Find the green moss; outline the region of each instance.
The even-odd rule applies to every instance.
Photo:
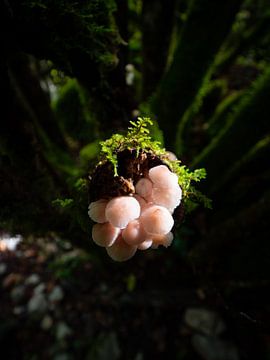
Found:
[[[217,107],[215,112],[211,118],[209,119],[207,129],[208,127],[208,132],[211,136],[215,136],[218,132],[220,130],[225,126],[226,128],[226,123],[233,108],[238,104],[241,99],[243,92],[241,91],[234,91],[229,95],[222,101],[221,101]]]
[[[171,65],[164,77],[153,101],[153,110],[157,117],[168,144],[174,146],[176,138],[176,131],[183,115],[195,98],[204,81],[205,77],[212,65],[217,51],[221,45],[230,29],[242,0],[233,0],[220,2],[213,0],[193,0],[190,4],[187,20],[184,25]]]
[[[14,19],[16,38],[24,50],[38,57],[52,60],[57,67],[63,70],[66,74],[76,76],[91,83],[101,77],[103,71],[109,69],[116,64],[116,49],[120,41],[112,14],[116,7],[113,0],[101,0],[81,1],[77,2],[65,0],[56,1],[50,0],[36,0],[34,1],[26,0],[24,1],[13,1],[12,6],[14,14]],[[38,36],[32,37],[33,33],[38,34]]]
[[[180,123],[177,130],[176,151],[179,154],[186,154],[190,148],[193,144],[192,142],[193,134],[192,132],[196,117],[201,116],[207,118],[212,115],[217,103],[224,95],[227,91],[227,81],[224,79],[209,80],[211,73],[210,71],[206,76],[203,84],[199,90],[197,95],[195,99],[191,105],[184,114]]]
[[[96,139],[98,131],[98,124],[94,115],[91,109],[91,103],[89,99],[90,97],[88,91],[80,85],[76,79],[72,79],[68,78],[66,83],[60,89],[56,100],[52,102],[52,107],[66,140],[70,147],[76,149],[81,146],[88,144]]]
[[[192,182],[198,182],[206,177],[206,173],[205,169],[198,169],[192,172],[178,160],[169,160],[166,156],[166,150],[162,148],[160,142],[152,140],[150,133],[149,126],[153,126],[153,122],[148,118],[138,118],[137,122],[130,121],[131,127],[128,128],[127,135],[117,134],[112,135],[112,137],[105,141],[101,142],[101,161],[108,161],[112,163],[114,168],[114,175],[118,177],[118,153],[127,149],[130,150],[136,150],[138,157],[141,152],[151,153],[156,156],[161,157],[163,162],[167,164],[172,171],[177,174],[179,180],[179,184],[183,192],[183,197],[186,204],[191,208],[195,203],[199,202],[203,203],[206,207],[211,208],[211,201],[198,191],[195,188],[192,184]]]
[[[205,166],[208,171],[208,180],[207,185],[210,191],[216,191],[224,182],[229,180],[228,175],[231,168],[246,154],[267,134],[269,134],[269,112],[270,68],[267,68],[264,72],[254,83],[248,94],[242,98],[239,104],[229,116],[226,120],[226,124],[218,134],[214,137],[212,141],[193,162],[192,166]]]

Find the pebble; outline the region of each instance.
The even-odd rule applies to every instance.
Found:
[[[198,334],[197,334],[192,337],[192,344],[197,353],[205,360],[239,360],[239,356],[238,352],[236,348],[232,343],[218,339],[214,337],[210,337]]]
[[[64,297],[64,293],[61,287],[57,285],[52,289],[52,290],[48,297],[50,302],[57,302],[61,301]]]
[[[44,313],[47,309],[47,302],[45,297],[44,294],[34,294],[34,295],[29,301],[27,307],[29,313],[37,312],[40,313]]]
[[[98,338],[99,344],[100,344],[97,350],[97,354],[96,358],[99,359],[105,359],[116,360],[120,358],[121,354],[121,352],[118,340],[117,335],[115,332],[105,333],[101,333]]]
[[[0,276],[5,274],[7,270],[7,265],[5,263],[1,263],[3,264],[0,264]]]
[[[41,283],[35,287],[33,291],[33,294],[36,295],[40,294],[44,292],[46,288],[46,285],[43,283]]]
[[[216,312],[201,308],[190,308],[186,310],[184,316],[184,320],[187,325],[192,328],[206,335],[212,336],[216,336],[222,333],[226,329],[225,325],[221,318]]]
[[[40,281],[40,276],[37,274],[34,273],[32,274],[27,278],[26,277],[25,284],[28,285],[35,285],[39,283]]]
[[[65,322],[62,321],[58,323],[56,327],[56,337],[59,341],[63,340],[68,336],[72,334],[72,330],[70,328]]]
[[[53,359],[54,360],[69,360],[71,359],[69,355],[65,353],[59,353],[61,354],[57,354]]]
[[[40,325],[43,330],[47,331],[52,327],[53,323],[53,318],[49,315],[45,315],[43,319],[42,320]]]
[[[20,315],[25,311],[25,307],[23,306],[17,306],[13,308],[13,314],[16,315]]]

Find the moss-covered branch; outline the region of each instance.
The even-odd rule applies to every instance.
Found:
[[[241,4],[241,0],[234,0],[218,2],[214,0],[194,0],[191,4],[187,19],[182,32],[179,43],[175,51],[174,59],[168,71],[164,77],[159,89],[153,102],[153,111],[157,117],[169,145],[174,145],[178,124],[185,111],[194,99],[211,65],[218,50],[230,29],[236,14]]]
[[[263,75],[253,84],[252,89],[248,95],[244,97],[233,113],[229,116],[227,124],[197,158],[193,161],[193,166],[206,166],[209,176],[207,186],[212,191],[217,190],[224,182],[228,180],[227,176],[230,172],[230,168],[242,157],[263,137],[269,132],[269,117],[270,113],[269,108],[270,76],[270,70],[268,66]]]

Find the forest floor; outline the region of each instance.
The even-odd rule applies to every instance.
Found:
[[[269,359],[270,350],[270,334],[260,321],[267,307],[269,315],[269,304],[255,303],[257,289],[230,291],[230,296],[224,302],[223,293],[208,284],[203,286],[191,266],[180,257],[176,257],[171,249],[154,250],[142,252],[126,263],[114,263],[101,251],[90,255],[53,236],[45,238],[23,240],[14,251],[4,247],[0,248],[0,342],[1,352],[7,360],[33,359],[73,360],[71,359],[107,360],[128,359],[132,360],[157,359],[179,359],[188,360],[205,359],[214,360]],[[255,318],[234,306],[245,302],[248,298]],[[229,306],[232,302],[234,307]]]

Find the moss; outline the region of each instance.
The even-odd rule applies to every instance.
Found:
[[[68,79],[65,85],[60,88],[57,98],[53,103],[52,107],[66,140],[72,148],[77,149],[86,144],[95,140],[98,134],[98,126],[97,121],[91,109],[91,103],[89,100],[89,92],[81,86],[76,79]]]
[[[243,91],[235,91],[223,99],[218,105],[215,112],[211,118],[209,120],[207,124],[207,131],[208,133],[211,137],[216,135],[225,125],[226,128],[226,121],[229,117],[229,115],[234,107],[237,106],[243,95]]]
[[[160,87],[153,101],[153,110],[157,117],[169,145],[175,145],[176,131],[179,123],[184,113],[191,104],[199,90],[209,69],[213,63],[216,53],[229,31],[242,0],[234,0],[218,2],[214,0],[194,0],[191,3],[186,22],[183,28],[178,45],[175,51],[173,62],[164,77]]]
[[[204,150],[194,161],[192,166],[205,166],[208,170],[208,180],[207,185],[210,191],[216,191],[224,182],[228,180],[226,176],[228,170],[238,161],[264,136],[269,133],[269,117],[270,113],[269,106],[270,78],[270,68],[268,67],[260,77],[253,85],[251,90],[242,100],[236,108],[234,112],[230,114],[227,120],[227,124]]]
[[[80,2],[73,2],[66,0],[57,1],[47,0],[36,0],[16,1],[11,1],[14,15],[14,30],[17,41],[21,49],[33,54],[38,57],[52,60],[57,67],[63,70],[66,74],[73,75],[90,84],[97,85],[102,77],[102,73],[112,68],[116,61],[115,50],[120,41],[113,20],[112,13],[115,8],[114,0],[96,0]]]
[[[150,135],[150,131],[148,127],[154,123],[148,118],[138,118],[137,122],[130,121],[132,126],[128,128],[127,135],[115,134],[109,139],[101,143],[101,159],[97,167],[91,176],[90,187],[90,196],[93,201],[98,199],[127,194],[134,192],[134,185],[141,177],[146,176],[149,169],[154,166],[165,164],[178,176],[179,184],[183,192],[183,197],[186,206],[192,208],[194,203],[201,202],[206,206],[210,207],[210,200],[197,191],[191,182],[197,182],[206,177],[206,173],[204,169],[198,169],[193,172],[188,169],[177,160],[170,160],[165,149],[161,147],[159,141],[153,141]]]
[[[206,77],[204,83],[199,90],[194,101],[193,102],[184,114],[182,119],[179,125],[177,130],[176,151],[179,154],[186,155],[188,152],[190,157],[193,155],[189,148],[197,147],[193,144],[195,122],[199,118],[204,122],[211,116],[217,104],[227,91],[227,81],[223,79],[219,79],[210,81],[209,79],[210,73]],[[199,149],[194,149],[196,153]],[[199,124],[202,126],[204,124]]]

